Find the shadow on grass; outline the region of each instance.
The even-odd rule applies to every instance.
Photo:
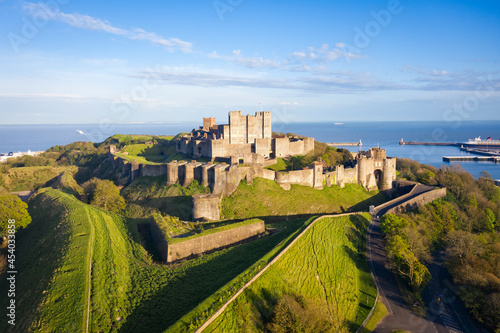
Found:
[[[372,205],[376,206],[384,203],[390,200],[390,199],[384,192],[380,192],[375,195],[350,207],[350,211],[354,212],[359,211],[368,211],[370,205]]]
[[[131,203],[150,208],[158,209],[161,213],[177,217],[182,220],[190,221],[192,216],[193,200],[191,196],[186,195],[184,196],[174,196],[158,198],[152,198],[136,200],[131,202]]]
[[[282,228],[283,232],[276,233],[245,244],[187,261],[174,266],[153,265],[149,266],[137,267],[133,280],[133,288],[131,293],[132,303],[137,302],[133,311],[118,332],[162,332],[192,310],[199,304],[264,256],[292,233],[305,227],[304,219],[286,222],[276,222],[277,226],[281,224],[289,224],[289,228]],[[182,324],[187,329],[191,323],[186,322]]]

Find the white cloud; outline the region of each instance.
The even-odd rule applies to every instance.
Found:
[[[299,105],[299,103],[297,102],[293,102],[284,101],[277,103],[280,105]]]
[[[302,59],[307,57],[307,54],[303,52],[295,52],[291,54],[292,56],[297,58]]]
[[[114,35],[118,35],[133,40],[144,40],[154,44],[164,46],[170,51],[179,50],[183,52],[191,52],[192,44],[188,42],[175,38],[165,38],[155,33],[149,32],[139,28],[133,28],[129,30],[112,26],[109,22],[93,17],[76,13],[70,14],[62,12],[58,9],[54,9],[47,5],[42,3],[24,3],[23,8],[32,16],[44,17],[48,20],[52,20],[62,22],[75,27],[87,30],[103,31]]]
[[[0,93],[0,98],[4,98],[25,99],[58,99],[77,100],[81,100],[88,98],[82,95],[72,94],[49,93]]]
[[[116,58],[111,58],[113,59],[82,59],[83,63],[95,66],[121,66],[126,64],[127,62],[128,61]]]
[[[342,43],[336,43],[334,48],[330,49],[328,44],[322,44],[320,48],[316,48],[311,46],[307,47],[308,53],[302,51],[298,52],[294,52],[290,55],[294,58],[298,60],[305,60],[318,61],[324,63],[335,61],[341,58],[350,59],[358,59],[364,57],[360,54],[348,52],[344,49],[345,45]]]
[[[288,65],[288,60],[282,61],[277,61],[266,59],[262,57],[243,57],[241,54],[241,50],[234,50],[230,56],[219,55],[216,51],[210,52],[212,53],[207,54],[207,57],[215,59],[221,59],[238,64],[245,67],[250,68],[279,68]]]

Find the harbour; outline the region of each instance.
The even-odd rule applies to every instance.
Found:
[[[462,162],[466,161],[485,162],[493,162],[497,164],[500,163],[500,156],[443,156],[443,161],[446,162]]]

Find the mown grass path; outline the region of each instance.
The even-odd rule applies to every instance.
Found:
[[[329,215],[324,215],[317,218],[308,225],[298,236],[269,263],[258,273],[250,280],[234,295],[211,317],[195,332],[202,332],[216,319],[222,314],[227,307],[229,305],[254,282],[266,271],[282,257],[309,229],[319,221],[325,218],[346,216],[360,214],[364,212],[354,212],[350,213],[339,214]]]
[[[91,235],[90,240],[90,247],[89,245],[90,251],[89,262],[88,271],[89,269],[88,276],[88,280],[87,284],[88,292],[87,301],[86,322],[86,333],[90,332],[89,331],[90,312],[91,294],[91,288],[92,266],[93,253],[94,243],[94,227],[90,218],[88,210],[86,210],[90,226]]]

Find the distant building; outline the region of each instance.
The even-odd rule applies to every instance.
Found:
[[[242,159],[245,154],[257,154],[267,158],[286,157],[306,154],[314,149],[314,139],[306,137],[294,138],[272,138],[271,111],[257,112],[253,115],[242,116],[241,111],[230,111],[228,115],[228,124],[217,125],[214,118],[203,118],[203,125],[198,129],[193,129],[191,133],[179,139],[176,143],[176,151],[182,153],[187,157],[196,159],[201,157],[213,159],[218,157]]]

